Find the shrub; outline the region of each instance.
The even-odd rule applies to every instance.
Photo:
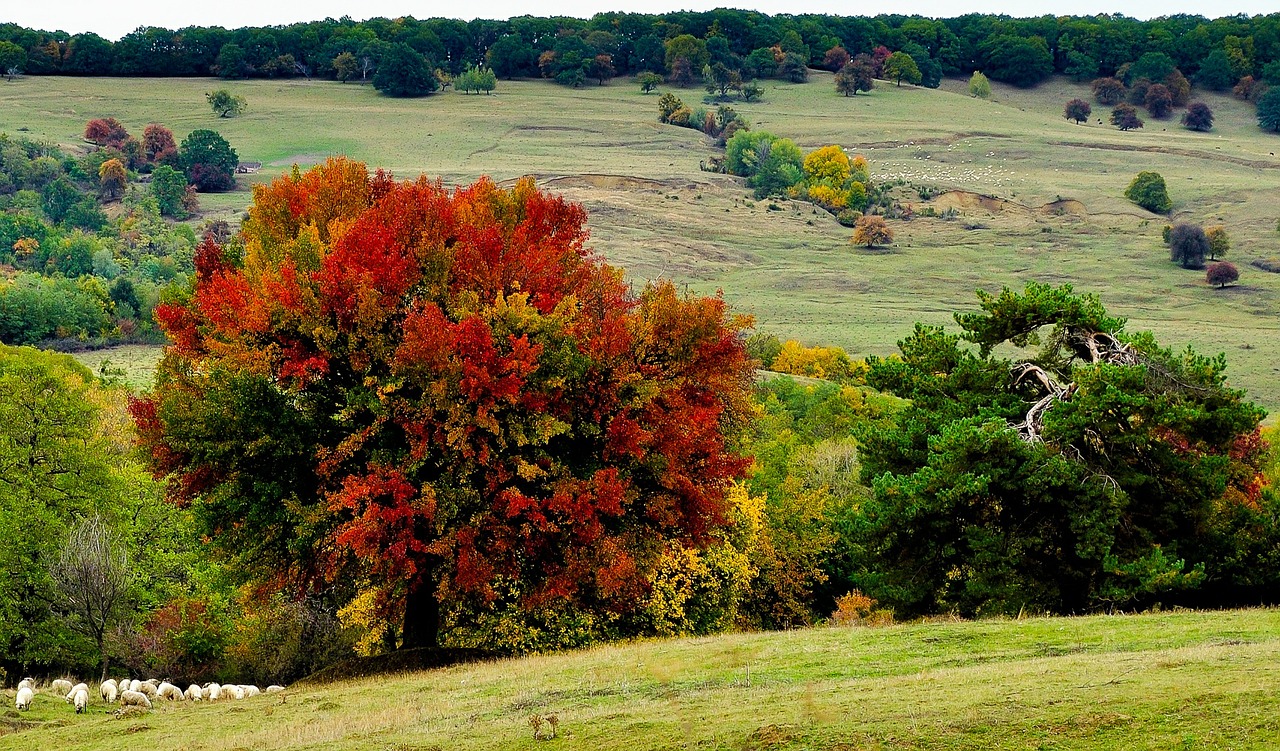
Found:
[[[1137,115],[1136,110],[1132,105],[1121,103],[1114,108],[1110,118],[1111,123],[1123,131],[1126,131],[1141,128],[1145,125]]]
[[[992,92],[990,83],[986,76],[979,71],[974,71],[970,79],[968,89],[971,96],[984,99],[990,99]]]
[[[1125,197],[1141,207],[1156,213],[1167,213],[1171,208],[1171,203],[1164,178],[1159,173],[1148,171],[1142,171],[1136,176],[1124,193]]]
[[[685,109],[685,105],[680,98],[672,93],[668,92],[661,95],[658,103],[659,121],[665,123],[670,123],[672,115],[681,109]]]
[[[857,220],[851,242],[856,245],[862,245],[868,248],[889,244],[893,242],[893,233],[883,218],[878,216],[864,216]]]
[[[1204,267],[1204,260],[1209,251],[1209,243],[1204,231],[1200,226],[1187,223],[1179,223],[1174,226],[1170,233],[1170,257],[1172,261],[1188,269],[1199,269]]]
[[[1214,116],[1212,110],[1205,104],[1201,102],[1194,102],[1189,105],[1187,110],[1184,114],[1181,121],[1186,128],[1198,131],[1207,131],[1213,128]]]
[[[654,90],[663,83],[663,78],[660,74],[649,71],[646,71],[639,74],[636,79],[641,87],[642,93],[648,93]]]
[[[835,600],[836,608],[830,619],[834,626],[852,626],[861,625],[866,617],[872,612],[877,601],[855,589]]]
[[[1232,264],[1228,262],[1221,262],[1213,264],[1209,267],[1206,273],[1206,282],[1216,286],[1220,289],[1228,285],[1236,282],[1239,278],[1239,273],[1236,267]]]

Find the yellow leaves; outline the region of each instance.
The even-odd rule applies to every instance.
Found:
[[[31,255],[39,249],[40,245],[39,241],[34,238],[26,237],[21,237],[13,244],[12,248],[16,255],[20,257],[26,257]]]
[[[781,351],[772,364],[772,370],[779,372],[816,378],[860,382],[864,380],[869,367],[862,361],[853,361],[840,347],[806,347],[796,340],[788,340],[783,345]]]
[[[850,159],[839,145],[829,145],[816,150],[804,158],[804,174],[811,184],[818,183],[824,183],[834,186],[841,186],[850,179],[852,172]]]
[[[823,184],[809,187],[808,194],[810,200],[828,210],[837,210],[846,208],[848,204],[848,192]]]
[[[386,618],[379,616],[379,590],[370,587],[362,590],[346,605],[337,611],[338,621],[346,628],[358,629],[362,633],[355,645],[356,652],[362,656],[371,656],[378,653],[390,624]]]

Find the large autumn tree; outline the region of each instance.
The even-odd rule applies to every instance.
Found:
[[[239,242],[223,249],[207,239],[197,253],[195,282],[188,298],[156,309],[169,341],[154,393],[132,408],[157,471],[169,475],[175,500],[190,504],[209,537],[269,584],[304,587],[336,582],[375,600],[383,617],[400,624],[403,647],[438,643],[441,605],[483,607],[512,596],[528,608],[560,603],[618,613],[634,607],[666,544],[704,545],[725,521],[727,487],[748,465],[732,448],[750,413],[751,366],[740,333],[750,321],[730,314],[721,298],[687,297],[665,282],[634,292],[619,273],[589,253],[583,208],[542,193],[527,179],[506,190],[486,179],[454,191],[425,179],[401,183],[341,158],[258,188]]]

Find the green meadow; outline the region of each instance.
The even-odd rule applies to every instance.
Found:
[[[1098,293],[1110,309],[1129,318],[1131,328],[1152,329],[1167,346],[1228,354],[1231,381],[1267,407],[1280,407],[1280,277],[1248,265],[1253,259],[1279,257],[1280,138],[1257,128],[1252,105],[1225,96],[1192,94],[1213,106],[1218,122],[1208,134],[1187,131],[1173,118],[1127,133],[1097,123],[1110,112],[1098,105],[1089,124],[1075,125],[1060,115],[1067,98],[1089,98],[1086,88],[1056,78],[1028,92],[997,86],[991,102],[968,97],[964,81],[947,81],[939,91],[878,82],[874,92],[846,98],[835,94],[830,74],[815,73],[808,84],[767,83],[763,101],[737,107],[755,126],[795,140],[807,150],[832,142],[869,157],[876,179],[907,181],[897,192],[914,210],[955,208],[958,216],[890,222],[897,236],[893,248],[868,251],[849,246],[849,230],[806,203],[752,200],[739,178],[700,171],[699,164],[718,152],[699,132],[658,124],[655,96],[626,81],[572,90],[542,81],[501,82],[493,96],[446,93],[412,101],[384,98],[367,86],[330,82],[28,77],[0,87],[0,130],[75,145],[86,119],[113,115],[134,131],[155,120],[183,135],[194,128],[218,128],[246,161],[262,162],[262,173],[243,177],[237,192],[202,197],[206,215],[236,219],[251,200],[249,185],[341,154],[411,177],[423,173],[457,184],[488,174],[501,181],[532,173],[546,187],[587,206],[594,249],[637,281],[669,277],[700,293],[719,291],[737,308],[754,314],[759,329],[806,342],[841,345],[855,355],[890,352],[916,321],[947,323],[953,311],[973,305],[973,291],[1044,280]],[[1204,275],[1171,265],[1159,233],[1170,218],[1149,214],[1121,196],[1136,172],[1154,168],[1168,180],[1176,220],[1226,225],[1232,240],[1231,259],[1241,271],[1240,284],[1220,291],[1205,284]],[[204,92],[225,85],[248,99],[248,111],[240,117],[219,120],[205,105]],[[701,100],[701,89],[675,90],[692,106]],[[953,193],[923,201],[914,186]]]

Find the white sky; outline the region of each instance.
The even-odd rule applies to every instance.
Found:
[[[588,17],[600,11],[663,12],[675,10],[704,10],[720,7],[744,7],[768,13],[822,13],[847,14],[885,12],[947,18],[971,12],[1002,13],[1019,17],[1046,15],[1091,15],[1121,11],[1126,15],[1138,18],[1184,13],[1215,17],[1245,13],[1250,15],[1277,12],[1275,0],[1078,0],[898,0],[890,6],[856,5],[844,0],[703,0],[546,0],[531,2],[516,0],[469,0],[463,3],[395,0],[147,0],[0,0],[0,22],[13,22],[24,26],[73,33],[92,31],[113,40],[142,25],[176,28],[192,25],[233,27],[275,25],[349,15],[357,19],[400,16],[504,19],[519,15]]]

